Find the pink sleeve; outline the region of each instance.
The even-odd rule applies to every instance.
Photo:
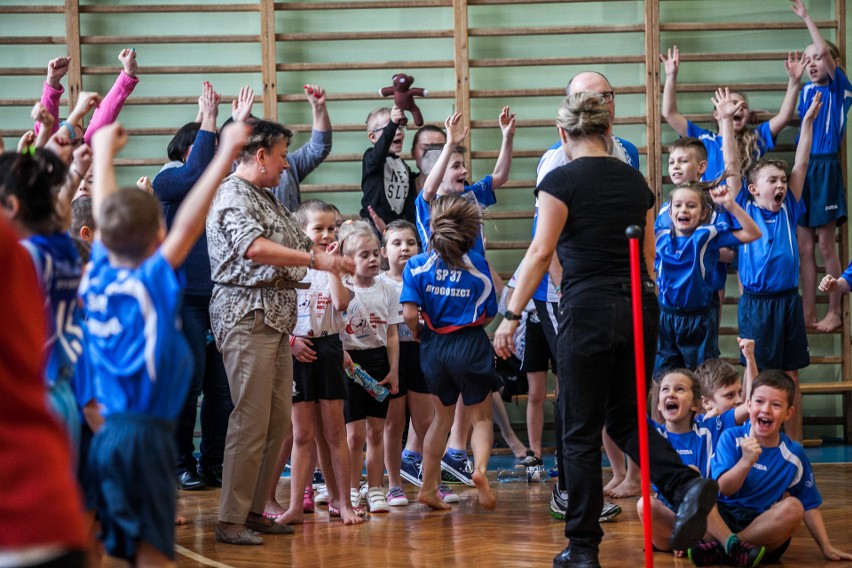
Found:
[[[55,133],[59,128],[59,101],[61,96],[64,92],[64,88],[60,85],[57,90],[45,82],[40,102],[54,118],[51,134]],[[41,125],[37,121],[34,125],[34,132],[38,135]]]
[[[88,144],[96,131],[102,127],[113,123],[117,118],[126,100],[133,91],[140,79],[131,77],[122,71],[113,86],[95,110],[91,120],[84,134],[84,141]]]

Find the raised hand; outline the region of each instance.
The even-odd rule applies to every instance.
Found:
[[[90,146],[84,143],[75,148],[72,155],[72,163],[71,167],[80,178],[83,178],[90,169],[92,161],[92,151]]]
[[[447,133],[447,143],[454,145],[458,145],[462,143],[467,133],[467,129],[462,122],[462,115],[459,113],[455,113],[447,118],[445,122]]]
[[[44,148],[54,153],[66,166],[70,165],[74,148],[71,143],[71,141],[67,134],[68,133],[61,129],[50,138]]]
[[[140,190],[144,191],[148,193],[153,194],[154,192],[153,188],[148,176],[141,176],[136,182],[136,187]]]
[[[232,104],[232,112],[231,116],[234,121],[241,122],[247,120],[251,113],[251,109],[254,102],[254,93],[252,88],[248,86],[243,86],[240,90],[239,94]]]
[[[741,100],[735,99],[730,95],[730,90],[727,88],[718,88],[711,100],[718,112],[720,119],[727,119],[731,118],[741,110],[745,104],[745,102]]]
[[[808,109],[804,117],[802,117],[802,122],[813,122],[819,112],[822,105],[821,101],[822,93],[816,92],[810,107]]]
[[[744,357],[747,359],[754,356],[754,351],[755,343],[753,339],[748,339],[737,337],[737,340],[739,348]]]
[[[513,137],[515,133],[515,113],[510,113],[510,106],[504,106],[498,119],[499,124],[504,138]]]
[[[717,205],[723,207],[730,212],[731,207],[734,203],[734,199],[733,194],[729,187],[724,184],[710,190],[710,194],[713,202]]]
[[[794,52],[788,52],[788,56],[785,62],[785,68],[789,78],[792,82],[799,83],[804,72],[810,62],[810,58],[803,55],[800,60],[798,51]]]
[[[405,123],[407,119],[406,118],[404,112],[395,105],[391,108],[390,121],[396,124]]]
[[[18,142],[17,147],[17,153],[24,153],[28,148],[34,144],[36,137],[34,131],[28,130],[21,136]]]
[[[676,77],[679,70],[679,51],[676,45],[668,49],[666,55],[660,54],[660,60],[664,63],[665,73],[667,77]]]
[[[124,73],[131,77],[135,78],[138,70],[138,65],[136,59],[136,52],[135,48],[124,48],[119,54],[118,59],[122,64]]]
[[[92,146],[95,153],[100,155],[113,156],[119,152],[126,144],[128,140],[128,136],[127,132],[119,122],[116,122],[98,129],[92,138]]]
[[[34,121],[38,122],[49,131],[51,129],[55,119],[53,115],[38,101],[31,110],[31,117]]]
[[[244,122],[235,122],[227,126],[221,131],[219,141],[218,151],[236,156],[245,144],[251,133],[251,127]]]
[[[762,449],[758,441],[755,436],[754,428],[752,428],[748,437],[741,439],[740,446],[742,453],[742,459],[753,466],[758,460],[762,452]]]
[[[800,18],[805,19],[808,15],[807,9],[804,4],[801,0],[792,0],[791,4],[791,8],[794,13]]]
[[[212,86],[209,82],[205,81],[202,88],[202,95],[198,98],[199,110],[202,123],[208,123],[202,125],[212,128],[215,133],[215,125],[218,114],[218,107],[220,99],[220,95],[214,91]]]
[[[304,84],[304,91],[308,101],[312,107],[320,106],[326,104],[326,93],[324,89],[318,85]]]
[[[52,59],[48,64],[46,83],[57,90],[60,86],[60,80],[68,73],[71,57],[60,57]]]

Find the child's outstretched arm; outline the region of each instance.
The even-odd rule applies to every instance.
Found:
[[[804,512],[803,520],[811,535],[826,559],[831,561],[852,560],[852,554],[839,550],[831,544],[820,509],[817,507]]]
[[[788,75],[788,84],[785,96],[779,109],[778,113],[769,120],[769,125],[772,136],[775,137],[781,132],[794,117],[799,93],[801,85],[801,78],[810,60],[803,55],[800,60],[798,52],[789,52],[785,65],[786,71]]]
[[[40,103],[52,115],[54,119],[49,130],[49,134],[53,134],[59,127],[59,100],[64,90],[60,82],[62,78],[68,73],[71,57],[59,57],[49,61],[47,69],[47,75]],[[37,121],[34,126],[35,133],[40,133],[43,124]]]
[[[83,120],[88,113],[99,106],[102,102],[102,98],[96,92],[81,92],[79,96],[75,107],[69,115],[65,122],[69,124],[72,130],[75,126],[83,131]],[[69,136],[77,136],[76,131],[68,131]],[[90,144],[91,135],[83,140]]]
[[[461,120],[462,116],[460,113],[455,113],[446,119],[445,124],[447,131],[447,140],[438,159],[426,179],[424,183],[421,195],[428,204],[434,199],[440,186],[450,159],[456,148],[464,139],[468,129],[463,124]]]
[[[744,244],[754,241],[761,237],[762,233],[753,219],[749,216],[735,200],[731,189],[726,186],[718,186],[710,191],[713,202],[717,205],[721,206],[737,220],[742,229],[731,231],[731,234]]]
[[[836,63],[831,55],[829,47],[807,10],[802,0],[793,0],[791,4],[791,8],[795,14],[803,20],[807,27],[810,34],[812,43],[814,44],[816,57],[824,61],[829,76],[833,81],[836,68]]]
[[[798,202],[801,198],[805,179],[807,172],[812,142],[813,122],[818,113],[821,106],[821,93],[817,92],[814,97],[812,102],[804,117],[802,117],[800,135],[796,151],[794,164],[789,179],[789,188]]]
[[[62,230],[67,230],[71,223],[71,204],[73,197],[87,173],[92,163],[92,152],[90,147],[84,143],[73,150],[71,163],[68,170],[68,174],[65,182],[60,190],[57,201],[57,210],[62,226]]]
[[[740,172],[741,165],[733,123],[733,116],[742,109],[744,102],[732,97],[728,88],[719,88],[711,99],[718,113],[719,133],[722,138],[722,144],[723,158],[725,170],[729,173],[726,183],[731,190],[734,200],[741,189],[743,172]]]
[[[501,111],[498,121],[502,134],[502,142],[500,152],[492,174],[492,188],[496,189],[503,185],[508,179],[512,163],[513,140],[515,133],[515,114],[510,112],[510,107],[506,106]]]
[[[831,292],[836,290],[842,293],[849,293],[852,289],[849,282],[841,275],[840,277],[836,278],[829,274],[827,274],[820,283],[819,286],[820,291],[825,292]]]
[[[36,126],[35,130],[37,134],[35,144],[36,148],[44,147],[54,130],[53,128],[55,117],[40,102],[35,104],[31,112],[31,116]]]
[[[176,268],[182,264],[188,253],[203,231],[208,210],[222,179],[229,173],[233,163],[249,136],[250,128],[245,122],[235,122],[222,131],[217,152],[212,161],[186,197],[178,210],[171,228],[161,247],[162,255],[172,267]]]
[[[126,100],[132,93],[139,81],[137,75],[138,67],[136,59],[136,52],[134,48],[126,48],[121,51],[118,58],[122,65],[123,69],[113,86],[104,98],[93,116],[84,136],[85,142],[91,144],[91,138],[98,129],[108,124],[115,122]]]
[[[687,136],[688,132],[688,121],[683,115],[678,112],[677,103],[677,88],[676,84],[679,67],[679,51],[676,45],[667,50],[667,55],[660,54],[660,60],[664,63],[666,78],[664,88],[662,106],[662,114],[668,124],[681,136]]]
[[[735,408],[734,415],[736,423],[741,425],[748,417],[748,400],[750,399],[753,383],[759,371],[754,354],[754,348],[755,344],[754,340],[737,337],[739,347],[745,359],[745,369],[743,374],[742,395],[743,404],[741,404]]]
[[[127,132],[120,123],[116,122],[105,127],[92,138],[93,162],[92,170],[94,174],[91,194],[92,200],[92,214],[96,226],[101,224],[100,214],[103,203],[111,195],[117,191],[117,187],[113,163],[115,155],[126,145],[128,138]]]

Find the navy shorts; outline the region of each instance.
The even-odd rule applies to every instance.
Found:
[[[312,348],[316,353],[317,359],[310,363],[304,363],[297,361],[294,356],[293,365],[293,403],[306,402],[315,402],[321,400],[344,400],[346,396],[346,376],[343,366],[343,350],[341,341],[338,333],[329,336],[309,338],[313,344]]]
[[[761,513],[760,511],[730,503],[722,502],[717,503],[718,510],[722,518],[733,533],[738,533],[742,531],[752,523]],[[779,548],[773,551],[767,551],[763,559],[763,563],[777,563],[789,546],[792,538],[788,538]]]
[[[739,336],[755,340],[755,359],[759,369],[772,369],[791,371],[806,368],[809,364],[809,351],[801,298],[796,289],[775,293],[753,293],[745,290],[739,300],[738,313]],[[741,354],[740,361],[744,365],[745,361]]]
[[[718,343],[718,314],[712,307],[698,311],[683,311],[660,306],[660,321],[658,346],[654,369],[654,376],[663,371],[674,368],[684,368],[693,369],[708,359],[720,357]],[[714,296],[718,297],[717,292],[713,292]]]
[[[558,329],[558,316],[559,310],[557,302],[549,302],[541,300],[533,300],[535,306],[538,313],[543,332],[549,348],[552,354],[554,363],[553,374],[558,375],[557,341]]]
[[[399,394],[389,396],[395,398],[405,395],[408,391],[424,394],[430,394],[421,366],[420,359],[420,343],[413,341],[401,341],[399,344],[400,353],[399,360]]]
[[[175,559],[175,544],[176,486],[174,478],[174,465],[177,461],[173,422],[137,413],[110,414],[100,431],[93,437],[89,457],[89,480],[96,492],[99,519],[101,524],[101,538],[109,555],[131,561],[137,556],[137,546],[140,541],[147,543],[171,560]]]
[[[810,156],[807,173],[802,194],[802,199],[806,207],[806,211],[798,221],[799,226],[814,228],[819,227],[835,221],[839,227],[847,220],[847,206],[842,171],[839,159],[837,154],[821,154]]]
[[[462,328],[447,334],[437,334],[426,328],[421,336],[421,364],[431,393],[439,398],[444,406],[454,405],[461,394],[464,405],[468,406],[482,403],[491,393],[500,390],[502,382],[495,368],[494,352],[490,341],[482,326]]]
[[[526,323],[525,334],[525,343],[522,363],[520,368],[525,372],[541,372],[546,371],[551,368],[555,369],[556,365],[544,332],[543,326],[537,312],[529,315]]]
[[[349,378],[345,382],[348,396],[344,405],[344,412],[346,424],[371,417],[385,419],[387,415],[389,403],[389,397],[382,402],[378,402],[362,387]],[[371,349],[348,351],[353,363],[357,363],[370,375],[378,381],[383,381],[390,371],[386,347],[379,347]]]

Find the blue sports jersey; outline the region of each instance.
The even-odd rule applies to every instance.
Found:
[[[492,176],[489,175],[469,186],[465,186],[461,195],[473,201],[483,209],[496,203],[496,198],[492,185]],[[421,193],[415,198],[416,220],[416,225],[424,251],[429,249],[429,239],[432,233],[430,222],[431,216],[431,204],[424,200]],[[471,249],[484,257],[485,251],[481,229],[480,234]],[[439,199],[440,195],[435,195],[433,199]]]
[[[804,86],[801,92],[798,108],[800,117],[805,116],[817,92],[822,93],[822,106],[813,123],[813,132],[811,154],[835,154],[839,152],[846,128],[847,114],[852,102],[852,85],[842,69],[837,66],[834,78],[825,85],[819,86],[809,83]],[[798,143],[798,135],[796,141]]]
[[[449,269],[436,253],[422,253],[409,259],[403,273],[403,289],[400,299],[402,303],[410,302],[419,306],[425,323],[432,330],[440,334],[450,333],[463,327],[483,325],[486,319],[496,315],[498,305],[488,265],[482,256],[472,250],[463,256],[465,269]]]
[[[761,238],[739,247],[738,270],[744,290],[755,293],[780,292],[798,288],[799,262],[796,234],[797,220],[805,213],[805,207],[802,201],[796,199],[792,192],[788,190],[780,211],[776,213],[759,208],[749,197],[748,191],[742,189],[737,196],[737,201],[749,216],[755,221],[762,233]]]
[[[850,286],[851,289],[852,287],[852,262],[850,262],[850,263],[846,270],[841,274],[840,278],[844,279]]]
[[[768,510],[772,505],[779,501],[786,492],[800,500],[806,511],[819,507],[822,503],[822,498],[817,488],[811,466],[801,446],[782,433],[777,447],[763,447],[758,460],[752,467],[739,491],[731,496],[719,495],[719,502],[734,504],[761,512]],[[722,434],[711,463],[711,477],[716,480],[735,465],[741,458],[740,440],[749,436],[751,424],[747,421],[744,425],[727,430]]]
[[[655,266],[660,304],[669,308],[684,310],[700,310],[708,308],[715,290],[715,274],[719,259],[719,248],[739,245],[740,241],[733,235],[728,225],[721,221],[714,224],[698,226],[692,235],[680,237],[675,235],[672,229],[662,228],[656,232],[656,247]]]
[[[707,167],[701,179],[703,181],[711,181],[719,177],[725,169],[722,147],[723,139],[721,135],[712,131],[702,128],[688,120],[688,129],[687,136],[700,139],[707,150]],[[759,124],[754,130],[757,136],[756,152],[755,159],[759,158],[776,146],[772,135],[768,120]]]
[[[666,430],[665,424],[659,424],[649,419],[649,423],[661,436],[667,438],[686,466],[695,466],[703,477],[709,477],[709,464],[713,449],[711,432],[698,421],[694,421],[691,429],[684,433],[673,433]]]
[[[77,300],[77,292],[82,274],[82,263],[71,238],[67,233],[56,233],[49,235],[34,235],[20,242],[30,253],[33,259],[44,300],[44,310],[47,323],[48,338],[45,347],[45,381],[50,388],[59,380],[70,381],[74,378],[76,363],[83,349],[82,342],[83,332],[81,328],[82,313]]]
[[[95,396],[103,406],[105,415],[123,412],[140,413],[168,420],[175,420],[185,402],[192,371],[192,356],[181,327],[179,314],[184,284],[159,250],[136,268],[117,268],[110,265],[105,247],[98,241],[92,247],[91,268],[83,280],[80,291],[88,316],[84,329],[89,370],[94,377]]]

